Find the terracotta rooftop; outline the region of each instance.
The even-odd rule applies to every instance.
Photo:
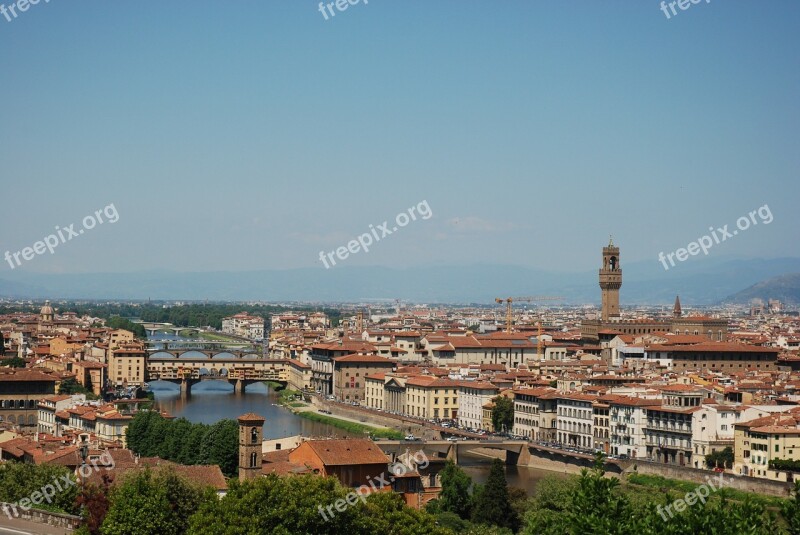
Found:
[[[340,439],[338,440],[312,440],[304,442],[300,447],[310,447],[325,466],[336,466],[360,464],[388,464],[389,459],[375,443],[369,440],[361,439]]]

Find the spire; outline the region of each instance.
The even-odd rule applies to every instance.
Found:
[[[676,298],[675,303],[673,309],[673,315],[676,317],[681,317],[682,315],[682,311],[679,296],[676,295]]]
[[[613,247],[613,237],[610,233],[609,238],[609,247]]]

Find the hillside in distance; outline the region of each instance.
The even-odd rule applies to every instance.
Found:
[[[785,304],[794,305],[800,304],[800,273],[791,273],[769,278],[753,285],[724,299],[724,302],[743,304],[750,303],[752,300],[759,299],[765,303],[770,299],[776,299]]]

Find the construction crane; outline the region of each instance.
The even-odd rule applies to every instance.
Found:
[[[495,298],[495,301],[499,304],[506,303],[506,332],[511,333],[513,320],[512,303],[517,301],[528,302],[551,301],[562,301],[566,298],[559,296],[523,296],[521,297]]]

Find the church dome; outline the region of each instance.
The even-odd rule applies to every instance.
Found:
[[[42,307],[40,311],[40,315],[53,315],[54,313],[53,309],[49,302],[49,301],[50,300],[46,301],[44,306]]]

